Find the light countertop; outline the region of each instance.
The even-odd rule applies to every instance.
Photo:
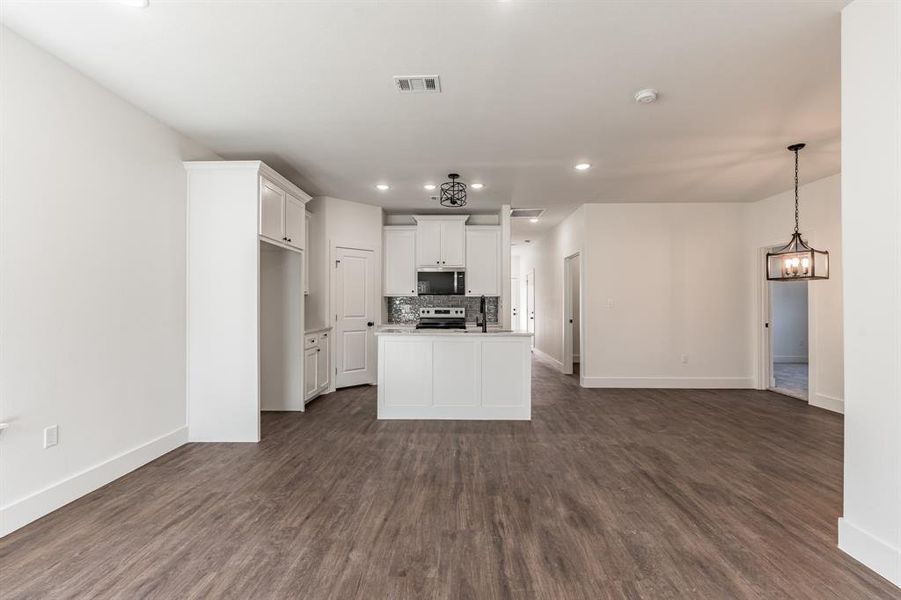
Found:
[[[331,330],[332,327],[328,325],[321,325],[323,326],[309,328],[305,328],[305,335],[309,334],[318,333],[326,331]]]
[[[385,325],[376,330],[375,335],[380,336],[430,336],[453,337],[465,336],[466,337],[532,337],[531,333],[524,331],[505,330],[496,328],[489,327],[488,332],[482,332],[480,328],[467,328],[466,330],[424,329],[417,329],[413,326],[407,325],[391,326],[393,325]]]

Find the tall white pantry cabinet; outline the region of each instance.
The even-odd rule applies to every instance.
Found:
[[[187,392],[189,437],[190,441],[241,442],[260,441],[260,409],[303,410],[304,292],[305,204],[311,197],[261,161],[206,161],[184,163],[188,176],[187,229]]]

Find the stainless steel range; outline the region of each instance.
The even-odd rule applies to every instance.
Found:
[[[465,308],[461,307],[437,307],[435,308],[420,308],[419,313],[420,319],[416,326],[417,329],[465,329]]]

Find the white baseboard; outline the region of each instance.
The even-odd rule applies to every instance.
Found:
[[[843,399],[820,393],[813,393],[809,400],[809,404],[823,409],[842,414],[844,413],[844,403]]]
[[[97,489],[140,467],[186,443],[188,438],[188,428],[184,426],[138,447],[122,453],[94,466],[73,475],[46,488],[0,508],[0,538]]]
[[[783,356],[773,356],[773,363],[801,363],[805,364],[808,363],[808,356],[804,355],[792,356],[787,355]]]
[[[582,386],[590,388],[663,388],[686,389],[754,389],[754,383],[753,378],[732,377],[594,377],[586,376],[581,378]]]
[[[532,350],[535,355],[544,360],[551,363],[558,371],[564,372],[563,363],[546,353],[540,350],[536,347],[533,347]]]
[[[901,550],[850,523],[846,518],[838,518],[838,545],[839,549],[899,587],[901,587]]]

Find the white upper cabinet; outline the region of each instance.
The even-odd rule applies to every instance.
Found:
[[[465,267],[465,220],[441,221],[442,259],[442,267]]]
[[[285,207],[286,193],[275,184],[265,178],[261,178],[260,195],[260,235],[274,241],[281,243],[285,241]]]
[[[469,215],[447,217],[443,216],[428,216],[418,215],[413,217],[417,220],[416,245],[417,266],[421,268],[465,268],[465,222]]]
[[[286,194],[285,211],[285,241],[288,245],[298,249],[305,249],[305,209],[304,202],[290,194]]]
[[[417,250],[417,265],[421,267],[440,267],[442,258],[441,229],[441,222],[430,220],[418,222],[416,236],[418,243],[416,246]]]
[[[302,250],[305,246],[305,226],[304,222],[305,204],[311,197],[270,170],[260,177],[259,198],[259,235],[266,240],[287,248]],[[273,180],[283,180],[285,183],[277,183]]]
[[[472,226],[465,228],[465,238],[466,274],[465,279],[467,296],[500,296],[501,231],[499,227],[493,226]]]
[[[385,227],[383,230],[384,296],[417,296],[417,278],[416,239],[417,227]]]

